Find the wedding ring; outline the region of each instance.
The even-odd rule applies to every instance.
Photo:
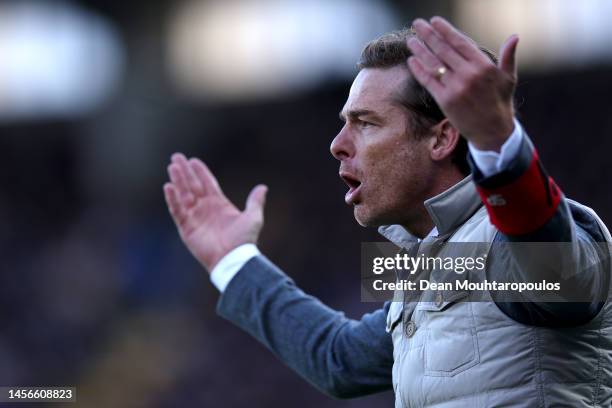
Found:
[[[439,80],[444,76],[447,71],[447,68],[443,66],[441,66],[437,68],[436,73],[436,78]]]

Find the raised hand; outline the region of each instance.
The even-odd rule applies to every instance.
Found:
[[[215,177],[201,160],[194,158],[188,160],[182,153],[173,154],[168,170],[171,182],[165,184],[163,188],[169,211],[178,229],[181,238],[195,258],[210,272],[223,256],[235,248],[246,243],[256,243],[264,221],[263,212],[267,187],[263,185],[256,186],[249,194],[244,211],[240,211],[224,195]]]
[[[478,149],[499,151],[504,142],[511,134],[514,127],[513,96],[517,80],[515,52],[519,37],[515,35],[510,36],[501,48],[499,61],[496,66],[479,48],[476,44],[441,17],[433,17],[430,23],[422,19],[414,20],[413,27],[418,38],[410,38],[407,44],[413,55],[408,60],[408,65],[416,80],[429,91],[452,124]]]

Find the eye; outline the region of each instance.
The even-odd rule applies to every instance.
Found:
[[[359,126],[362,128],[368,128],[374,126],[376,126],[372,123],[367,121],[360,120],[359,122]]]

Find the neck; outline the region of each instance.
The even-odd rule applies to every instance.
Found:
[[[424,207],[423,206],[424,213],[417,222],[411,223],[410,225],[402,224],[405,229],[413,235],[421,239],[425,238],[429,234],[433,228],[434,224]]]
[[[428,235],[434,227],[434,223],[424,205],[422,204],[417,216],[415,217],[413,221],[401,225],[414,236],[422,239]],[[463,174],[457,170],[453,169],[453,171],[447,173],[436,177],[436,182],[432,183],[432,186],[424,196],[423,202],[447,190],[465,178]]]

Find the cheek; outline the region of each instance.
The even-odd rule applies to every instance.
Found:
[[[372,188],[376,188],[377,190],[395,188],[399,185],[403,184],[410,176],[416,163],[413,150],[412,152],[406,142],[400,143],[398,142],[384,148],[373,150],[365,157],[364,166],[367,181],[373,184]]]
[[[421,152],[417,143],[408,145],[405,141],[403,144],[398,144],[389,149],[380,150],[368,156],[367,165],[367,184],[364,189],[364,200],[370,210],[375,212],[392,213],[400,209],[412,206],[421,199],[423,192],[427,187],[426,166],[426,158],[421,155],[426,153]]]

